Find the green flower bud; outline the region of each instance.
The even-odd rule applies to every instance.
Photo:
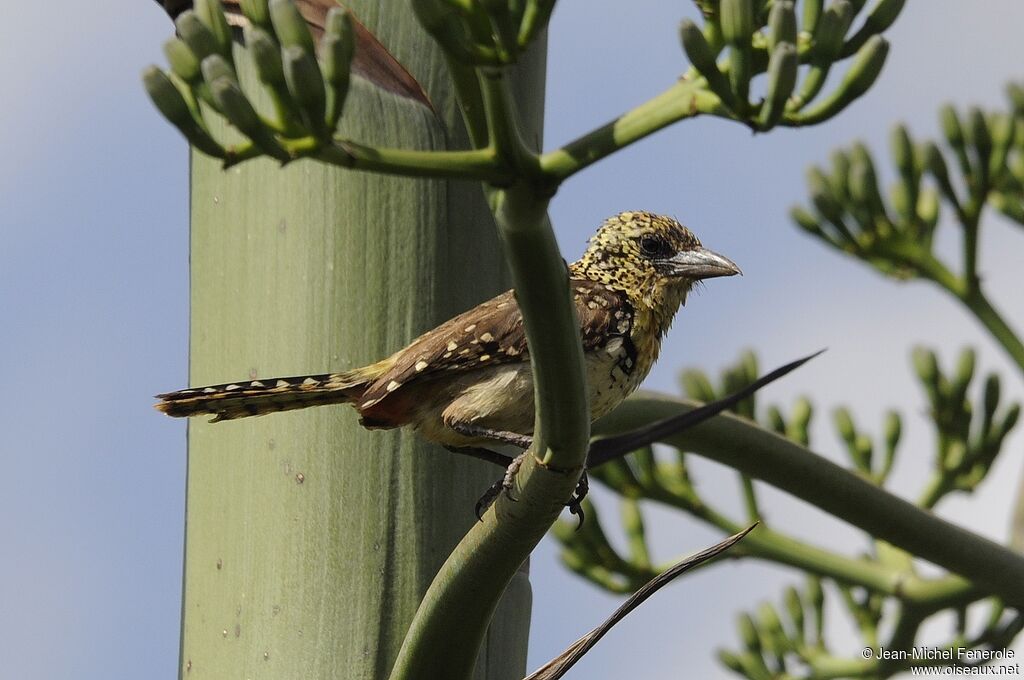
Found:
[[[794,222],[801,228],[809,232],[817,234],[821,232],[821,224],[813,215],[801,206],[793,206],[790,211],[790,215]]]
[[[326,99],[325,86],[317,63],[311,52],[296,46],[288,46],[283,49],[283,66],[288,89],[302,114],[304,124],[313,134],[322,137],[328,134],[324,124]],[[278,0],[272,0],[272,12]]]
[[[767,74],[768,78],[767,92],[759,118],[759,123],[762,129],[769,129],[778,123],[782,116],[796,83],[799,59],[796,47],[792,43],[782,42],[777,45],[770,55]]]
[[[197,81],[200,75],[200,65],[194,54],[184,42],[176,37],[164,42],[164,52],[170,66],[171,71],[187,83],[193,83]]]
[[[162,115],[178,129],[195,148],[213,157],[223,158],[225,154],[224,150],[201,126],[194,116],[191,108],[182,93],[165,73],[155,66],[151,66],[144,71],[143,76],[144,85],[151,99]]]
[[[856,467],[863,472],[870,473],[873,454],[873,445],[870,438],[867,435],[861,434],[856,437],[850,450],[852,459]]]
[[[769,637],[773,638],[782,636],[784,634],[780,618],[774,607],[769,602],[763,602],[758,609],[758,618],[761,630]]]
[[[822,586],[821,579],[816,576],[810,576],[807,583],[805,601],[809,604],[813,614],[813,629],[815,640],[820,644],[823,638],[824,618],[824,592]]]
[[[866,25],[871,26],[875,33],[879,33],[889,28],[894,22],[904,7],[906,0],[878,0],[866,19]]]
[[[999,436],[1000,442],[1015,426],[1019,419],[1021,411],[1021,405],[1018,403],[1014,403],[1008,410],[999,428]]]
[[[959,118],[955,110],[952,106],[947,104],[940,109],[940,120],[944,135],[951,146],[955,149],[962,149],[965,143],[963,131]]]
[[[841,220],[843,211],[841,206],[832,193],[826,177],[818,167],[811,167],[807,175],[812,201],[820,213],[827,219],[831,221]]]
[[[806,589],[807,600],[813,608],[820,611],[824,605],[824,593],[820,577],[814,576],[809,576]]]
[[[218,52],[227,60],[232,61],[232,54],[233,38],[231,29],[224,15],[220,0],[193,0],[194,10],[199,18],[210,30],[213,35],[218,46]]]
[[[893,129],[891,136],[891,144],[895,163],[897,168],[905,178],[912,178],[916,173],[915,154],[914,145],[905,126],[901,124],[897,124]]]
[[[750,615],[744,612],[738,616],[737,627],[742,641],[747,650],[756,653],[761,653],[761,642],[759,633],[756,625]]]
[[[716,392],[706,374],[699,370],[693,369],[682,372],[681,379],[684,391],[690,398],[706,403],[714,401],[717,397]]]
[[[728,81],[717,65],[717,55],[708,43],[701,29],[693,22],[685,18],[680,25],[680,35],[682,44],[687,57],[696,70],[707,80],[709,89],[717,95],[728,108],[734,109],[735,103],[735,98]]]
[[[770,430],[781,435],[785,435],[786,431],[786,423],[778,407],[771,405],[768,408],[765,414],[765,419]]]
[[[937,358],[934,352],[921,347],[915,347],[912,351],[912,362],[918,376],[921,381],[932,394],[933,401],[937,395],[937,391],[939,379],[939,374]]]
[[[837,89],[816,105],[802,113],[796,120],[801,125],[815,124],[832,117],[840,112],[869,89],[880,73],[887,57],[889,47],[884,38],[876,35],[869,39],[857,53],[851,65]]]
[[[211,84],[219,78],[226,78],[238,85],[237,77],[233,68],[220,54],[214,54],[207,57],[202,61],[201,68],[204,80],[207,84]]]
[[[1006,171],[1006,161],[1009,150],[1014,140],[1016,124],[1013,118],[1004,114],[998,114],[992,117],[990,126],[993,148],[988,167],[989,175],[997,185],[998,180]]]
[[[964,464],[967,453],[966,445],[960,441],[954,441],[949,444],[942,467],[949,472],[955,472]]]
[[[789,617],[793,624],[797,640],[802,641],[804,638],[804,629],[805,623],[804,608],[799,594],[796,588],[791,586],[786,589],[784,597],[785,606]]]
[[[192,52],[196,60],[201,63],[204,59],[211,55],[220,53],[220,46],[215,35],[200,19],[193,10],[186,10],[174,21],[178,34]]]
[[[788,43],[795,46],[797,42],[797,27],[793,1],[789,0],[780,0],[771,7],[768,22],[768,50],[770,54],[774,52],[776,47],[782,43]]]
[[[988,188],[989,177],[988,172],[993,146],[992,136],[984,114],[979,108],[972,107],[968,113],[971,141],[978,156],[977,177],[978,183],[981,187]]]
[[[739,367],[744,379],[744,387],[757,379],[759,372],[757,357],[752,350],[748,349],[743,351],[740,358]]]
[[[946,162],[940,150],[934,143],[929,141],[924,145],[924,163],[926,167],[935,179],[943,193],[954,205],[959,205],[955,190],[951,183]]]
[[[896,448],[901,437],[901,419],[898,413],[894,411],[887,411],[884,423],[884,437],[887,449],[892,450]]]
[[[796,402],[792,410],[789,423],[786,434],[788,438],[801,444],[806,446],[809,441],[808,427],[813,414],[813,410],[812,405],[806,397],[800,397]]]
[[[932,188],[925,188],[919,195],[916,209],[918,217],[928,231],[933,231],[937,224],[939,216],[940,206],[938,195]]]
[[[857,203],[863,206],[872,213],[880,213],[884,215],[884,205],[880,195],[875,168],[870,154],[865,146],[858,141],[851,149],[850,157],[851,167],[849,178],[849,190],[851,198]]]
[[[972,379],[974,374],[976,363],[976,354],[972,348],[967,348],[962,351],[955,370],[953,381],[953,396],[965,394],[969,383]]]
[[[719,649],[717,653],[718,660],[727,668],[738,674],[745,675],[744,666],[739,657],[733,653],[727,650]]]
[[[325,31],[325,41],[330,41],[328,48],[324,52],[324,68],[325,80],[331,84],[348,86],[351,65],[355,48],[355,31],[351,12],[336,6],[328,12]]]
[[[809,425],[813,415],[813,407],[810,401],[805,397],[799,397],[793,408],[791,416],[792,422],[796,423],[805,428]]]
[[[727,43],[737,46],[749,47],[750,39],[754,31],[754,12],[752,0],[721,0],[719,6],[720,20],[723,36]]]
[[[848,0],[836,0],[823,13],[814,34],[814,47],[812,59],[815,63],[830,63],[835,61],[842,46],[845,35],[852,21],[854,14],[853,8]]]
[[[894,210],[904,224],[909,224],[914,217],[914,213],[907,187],[903,182],[897,182],[890,189],[890,202]]]
[[[844,407],[839,407],[834,412],[833,417],[835,426],[838,433],[845,442],[850,446],[854,445],[857,435],[850,411]]]
[[[340,8],[332,8],[328,14],[325,36],[322,42],[324,59],[324,79],[328,86],[327,92],[326,123],[329,130],[333,131],[342,112],[349,88],[351,63],[353,58],[355,43],[354,29],[351,13]]]
[[[244,134],[255,141],[263,136],[264,126],[257,113],[234,79],[223,75],[209,82],[212,95],[219,109],[233,126]],[[204,61],[204,67],[208,62],[209,58]]]
[[[984,112],[976,107],[972,107],[968,112],[968,117],[971,133],[971,139],[980,156],[986,160],[992,149],[992,139],[991,135]]]
[[[282,86],[286,83],[281,58],[281,51],[279,46],[269,33],[254,24],[245,26],[244,33],[245,43],[252,57],[258,76],[263,83],[272,86]]]
[[[272,30],[272,25],[269,7],[268,0],[241,0],[241,9],[245,17],[254,25],[268,31]]]
[[[853,54],[872,36],[883,32],[890,27],[904,7],[906,0],[878,0],[867,17],[863,25],[857,32],[843,47],[840,53],[840,57],[844,58]]]
[[[802,31],[812,35],[816,32],[819,21],[820,22],[823,11],[824,0],[804,0],[802,9],[801,26]]]
[[[309,54],[315,53],[315,46],[306,22],[292,0],[270,0],[269,7],[271,21],[278,40],[284,48],[294,47],[299,48]]]
[[[984,388],[984,413],[987,418],[991,418],[997,409],[1000,396],[1000,381],[998,375],[994,374],[990,374],[987,378]]]
[[[1024,116],[1024,87],[1016,83],[1009,83],[1007,86],[1007,95],[1011,102],[1013,115],[1019,117]]]
[[[831,184],[834,194],[841,200],[845,200],[849,195],[849,182],[850,160],[848,154],[840,149],[836,149],[830,155],[832,166]]]

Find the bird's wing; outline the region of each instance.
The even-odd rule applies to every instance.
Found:
[[[528,361],[529,355],[521,313],[512,291],[508,291],[448,321],[416,339],[407,347],[392,357],[392,367],[377,378],[363,394],[358,405],[360,409],[373,407],[404,386],[499,364]],[[624,293],[593,281],[574,279],[570,281],[580,327],[584,352],[602,347],[613,337],[629,337],[633,322],[633,309]]]

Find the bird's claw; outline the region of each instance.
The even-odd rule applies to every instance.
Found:
[[[507,468],[504,477],[490,486],[477,502],[475,508],[475,513],[479,521],[483,521],[483,514],[494,502],[503,491],[512,502],[518,502],[518,499],[512,495],[512,489],[514,485],[514,478],[522,464],[525,453],[514,458]]]
[[[576,528],[577,532],[582,527],[585,519],[585,515],[581,503],[587,495],[589,491],[589,481],[586,469],[584,469],[579,480],[572,496],[566,505],[571,514],[578,517],[578,524]]]

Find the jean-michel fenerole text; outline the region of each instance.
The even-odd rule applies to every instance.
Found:
[[[908,649],[888,649],[881,647],[875,650],[874,658],[878,660],[945,660],[969,663],[973,662],[1015,659],[1015,653],[1014,649],[978,649],[966,647],[959,647],[951,648],[919,646]]]

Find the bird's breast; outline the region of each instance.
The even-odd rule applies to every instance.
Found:
[[[639,353],[630,336],[616,336],[603,346],[586,354],[587,377],[589,389],[591,415],[593,419],[599,418],[612,410],[636,389],[649,371],[651,362]]]

